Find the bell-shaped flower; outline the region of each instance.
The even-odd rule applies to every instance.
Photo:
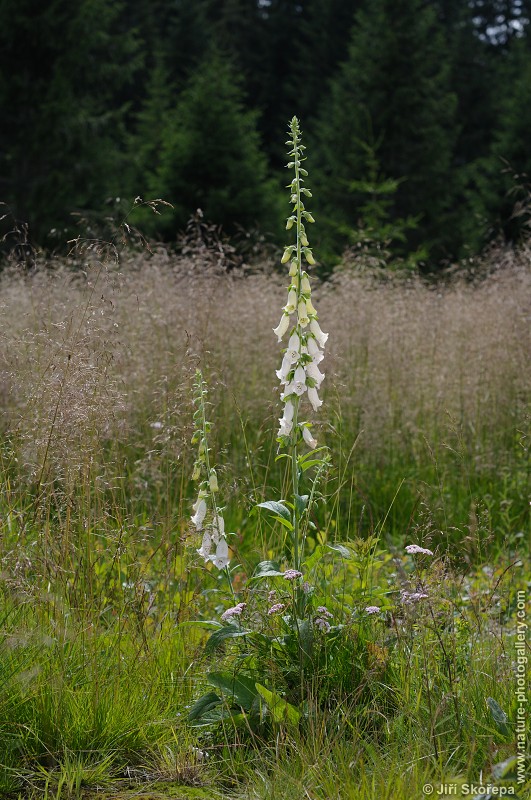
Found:
[[[273,331],[277,337],[279,343],[282,339],[282,338],[288,329],[290,324],[289,315],[283,314],[279,324]]]
[[[308,398],[311,404],[314,411],[318,410],[322,404],[323,401],[319,398],[316,387],[308,387]]]
[[[300,326],[304,328],[310,323],[310,319],[307,311],[306,302],[303,297],[299,302],[297,312],[298,310],[298,322]]]
[[[225,538],[221,538],[217,545],[215,555],[210,557],[216,567],[221,570],[227,567],[230,561],[229,556],[228,544]]]
[[[220,538],[224,536],[225,530],[225,525],[224,520],[222,516],[217,513],[214,517],[211,528],[211,532],[213,541],[217,544],[219,542]]]
[[[317,440],[313,437],[309,428],[307,427],[303,427],[302,432],[304,441],[313,449],[317,446]]]
[[[288,293],[288,298],[286,306],[284,308],[285,313],[289,315],[293,313],[297,306],[297,292],[295,288],[291,287]]]
[[[298,360],[301,347],[301,342],[298,333],[294,332],[290,337],[288,344],[288,347],[285,353],[285,357],[289,358],[290,363],[294,363]]]
[[[280,436],[286,436],[290,434],[293,428],[294,406],[292,402],[289,400],[285,403],[283,417],[279,419],[280,426],[278,434]]]
[[[316,309],[314,307],[312,301],[308,298],[306,302],[307,313],[310,315],[317,315]]]
[[[306,365],[306,373],[308,377],[312,378],[315,382],[317,388],[319,388],[325,376],[319,369],[316,363],[312,361]]]
[[[304,294],[308,294],[311,292],[311,288],[308,274],[305,272],[302,273],[301,286],[301,292]]]
[[[195,514],[192,516],[191,520],[194,525],[199,532],[202,529],[204,520],[207,512],[207,508],[206,501],[200,497],[194,506]]]
[[[288,350],[284,355],[281,365],[280,369],[275,372],[279,380],[282,384],[286,384],[288,376],[293,364],[291,357]]]
[[[310,323],[310,331],[314,336],[318,343],[321,348],[325,348],[324,347],[328,338],[328,334],[323,332],[320,327],[316,319],[314,317]]]
[[[204,532],[203,536],[201,548],[197,550],[199,555],[206,560],[208,560],[211,552],[212,546],[212,539],[210,529],[208,529]]]
[[[306,383],[306,373],[304,367],[298,366],[295,371],[293,380],[292,384],[294,387],[294,393],[300,396],[305,392],[307,388]]]
[[[314,336],[308,336],[307,341],[307,348],[308,352],[311,356],[314,363],[318,364],[324,359],[324,355],[320,349]]]

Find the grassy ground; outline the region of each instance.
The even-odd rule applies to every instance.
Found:
[[[266,736],[227,726],[192,728],[186,719],[190,706],[207,688],[206,675],[234,658],[230,648],[209,658],[204,651],[205,631],[193,621],[217,618],[228,603],[224,582],[198,561],[189,521],[192,497],[191,380],[200,364],[211,386],[212,443],[233,537],[236,590],[258,561],[283,551],[282,530],[250,512],[256,502],[283,495],[283,464],[275,462],[280,350],[271,331],[285,298],[282,278],[258,270],[245,277],[220,272],[213,264],[158,254],[124,256],[119,269],[88,260],[77,273],[57,262],[28,276],[7,269],[0,285],[0,388],[3,409],[0,473],[0,791],[11,797],[291,798],[420,798],[428,782],[452,797],[463,783],[510,785],[526,798],[524,785],[499,781],[495,767],[515,755],[517,592],[530,590],[529,533],[529,338],[530,256],[525,252],[491,255],[482,279],[429,286],[413,279],[386,281],[344,271],[314,293],[322,328],[330,333],[324,399],[315,427],[330,449],[333,465],[321,488],[328,501],[319,505],[311,547],[334,541],[350,542],[350,560],[331,559],[318,579],[327,604],[338,609],[348,634],[324,674],[335,676],[326,713],[317,706],[299,729],[281,724]],[[357,628],[343,611],[375,601],[384,613]],[[403,547],[416,541],[436,553],[420,574]],[[430,600],[416,605],[399,604],[401,593],[422,587]],[[377,556],[365,546],[371,536],[377,536]]]

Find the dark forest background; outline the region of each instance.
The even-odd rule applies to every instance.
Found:
[[[531,160],[531,38],[529,27],[531,0],[177,0],[4,0],[0,4],[0,200],[6,204],[4,226],[27,222],[31,241],[47,249],[58,249],[84,225],[97,231],[108,217],[123,218],[137,198],[162,198],[174,206],[159,216],[138,203],[129,219],[152,237],[173,242],[197,208],[229,235],[237,230],[258,231],[274,240],[288,211],[284,143],[289,118],[299,115],[308,148],[312,209],[318,221],[312,241],[323,262],[332,264],[347,246],[383,252],[433,269],[480,251],[493,237],[515,241],[526,232]]]

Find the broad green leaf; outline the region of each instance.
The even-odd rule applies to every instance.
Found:
[[[190,710],[188,716],[188,721],[200,720],[206,713],[211,711],[218,706],[222,702],[220,697],[215,692],[209,692],[196,701]]]
[[[328,544],[327,547],[331,550],[340,554],[343,558],[348,559],[352,558],[352,553],[349,548],[342,544]]]
[[[258,696],[255,681],[246,675],[236,675],[226,672],[220,672],[216,673],[209,673],[206,678],[210,684],[219,689],[226,695],[232,696],[238,705],[240,705],[244,710],[249,711]]]
[[[309,498],[309,495],[304,495],[302,496],[295,494],[294,497],[297,512],[300,516],[306,510]]]
[[[247,631],[242,629],[236,625],[231,624],[222,627],[214,632],[207,641],[205,648],[205,653],[210,653],[219,647],[227,639],[240,637],[246,635]]]
[[[497,702],[497,701],[490,697],[487,697],[486,701],[494,721],[499,730],[503,735],[507,735],[508,731],[507,724],[508,718],[506,714]]]
[[[256,505],[257,508],[263,508],[272,512],[277,516],[282,518],[288,521],[291,521],[291,515],[288,508],[280,502],[274,501],[267,501]]]
[[[265,702],[269,710],[274,721],[278,723],[289,723],[293,725],[298,725],[300,718],[300,713],[296,707],[290,704],[277,694],[269,690],[265,687],[257,683],[255,688]]]
[[[497,764],[492,766],[492,775],[495,780],[512,779],[516,778],[517,756],[512,756],[507,759]]]
[[[251,580],[254,580],[269,577],[279,577],[283,576],[283,572],[280,571],[278,562],[268,561],[263,561],[258,564],[252,577],[251,576]]]

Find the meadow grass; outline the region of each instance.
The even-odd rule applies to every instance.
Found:
[[[216,617],[224,607],[225,587],[194,553],[199,542],[189,523],[192,499],[192,380],[199,365],[210,384],[212,446],[225,490],[235,558],[243,567],[233,576],[237,588],[258,561],[272,557],[283,546],[282,530],[250,511],[255,503],[280,493],[286,479],[276,457],[278,347],[272,332],[285,291],[283,278],[267,267],[227,274],[209,259],[176,258],[162,248],[152,254],[125,252],[118,267],[87,256],[73,264],[47,261],[28,274],[11,267],[3,272],[0,287],[0,391],[3,405],[1,459],[0,790],[15,797],[126,796],[130,793],[180,797],[329,798],[418,797],[428,780],[476,781],[513,753],[515,589],[529,589],[529,390],[530,252],[492,253],[478,279],[457,278],[438,284],[339,270],[333,279],[315,289],[323,328],[330,332],[324,409],[318,416],[319,439],[330,447],[332,466],[321,489],[329,499],[315,510],[316,534],[310,544],[349,540],[356,556],[345,570],[330,562],[320,577],[330,596],[385,597],[416,588],[418,576],[402,545],[415,541],[434,549],[437,558],[421,577],[430,603],[370,622],[367,636],[374,645],[357,651],[358,639],[338,652],[334,667],[337,683],[351,688],[350,699],[338,698],[333,714],[310,714],[307,731],[284,729],[258,745],[229,726],[220,739],[187,724],[187,713],[214,664],[203,654],[204,633],[192,621]],[[509,716],[509,730],[496,722],[485,700],[492,697]],[[363,544],[375,534],[384,555],[369,560]]]

